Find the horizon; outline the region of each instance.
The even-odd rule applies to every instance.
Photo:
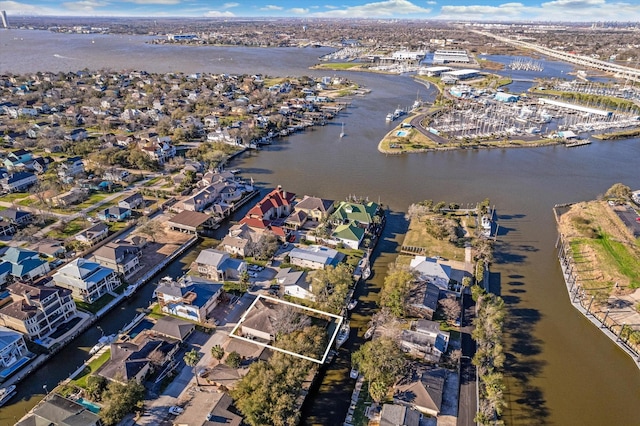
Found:
[[[317,2],[311,0],[302,7],[294,0],[237,2],[226,2],[213,6],[207,2],[199,0],[186,1],[182,0],[89,0],[67,1],[36,0],[29,3],[0,0],[0,10],[6,10],[9,20],[24,17],[106,18],[191,18],[208,19],[212,18],[233,19],[358,19],[385,20],[424,20],[513,23],[581,23],[610,22],[631,23],[640,21],[640,6],[622,1],[596,0],[554,0],[550,1],[528,0],[517,2],[501,2],[494,0],[467,0],[463,3],[451,0],[445,3],[434,0],[411,1],[405,0],[386,0],[378,1],[356,0],[345,0],[338,2]]]

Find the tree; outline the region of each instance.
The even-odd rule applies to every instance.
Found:
[[[315,297],[315,301],[319,306],[320,309],[335,313],[338,313],[344,306],[346,297],[350,287],[353,282],[353,273],[348,265],[341,263],[334,267],[330,265],[324,269],[317,270],[307,276],[307,280],[310,284],[311,290]]]
[[[224,349],[219,345],[216,345],[211,348],[211,354],[215,359],[220,360],[222,359],[225,353]]]
[[[137,231],[142,234],[148,236],[154,243],[157,237],[162,237],[166,236],[165,230],[161,222],[152,220],[145,216],[143,216],[138,220],[138,224]]]
[[[460,316],[461,310],[460,303],[454,298],[447,297],[438,301],[439,304],[446,318],[449,322],[453,322],[457,320]]]
[[[246,292],[249,287],[250,279],[249,273],[246,271],[244,271],[240,274],[239,279],[240,287],[241,291]]]
[[[255,258],[259,260],[265,260],[271,258],[278,248],[278,241],[276,237],[271,233],[265,233],[254,243],[252,249],[252,253]]]
[[[277,310],[272,321],[273,326],[276,336],[281,335],[286,335],[305,328],[311,325],[311,320],[309,316],[301,313],[297,308],[290,305],[284,305],[282,308]]]
[[[392,314],[398,317],[404,316],[405,312],[405,301],[409,294],[412,285],[415,279],[415,274],[405,267],[400,267],[393,265],[389,273],[385,278],[383,287],[381,293],[381,306],[389,308]]]
[[[195,367],[198,362],[199,361],[201,356],[199,352],[198,352],[195,348],[188,352],[184,355],[183,359],[186,365],[190,367]]]
[[[107,379],[101,376],[97,375],[90,375],[87,379],[85,389],[89,398],[94,401],[99,401],[102,399],[102,395],[105,390],[107,386]]]
[[[370,384],[369,389],[371,396],[376,402],[380,402],[388,390],[394,383],[404,368],[405,362],[403,354],[396,342],[390,338],[385,337],[381,337],[373,341],[368,341],[356,352],[352,356],[352,363]]]
[[[239,368],[241,363],[242,359],[238,352],[234,351],[228,354],[226,359],[225,364],[232,368]]]
[[[621,183],[616,183],[608,189],[606,193],[605,192],[605,197],[621,202],[629,199],[631,195],[631,188]]]
[[[106,390],[103,395],[104,408],[101,410],[100,415],[103,421],[107,425],[113,425],[119,423],[126,415],[142,408],[145,390],[143,385],[132,379],[125,384],[118,381],[111,381],[108,385]]]

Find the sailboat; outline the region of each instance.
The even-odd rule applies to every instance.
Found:
[[[340,134],[339,137],[342,138],[345,136],[344,127],[344,123],[342,123],[342,129]]]

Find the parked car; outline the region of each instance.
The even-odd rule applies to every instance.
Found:
[[[169,413],[176,416],[182,414],[184,411],[185,410],[181,407],[177,406],[173,406],[169,408]]]

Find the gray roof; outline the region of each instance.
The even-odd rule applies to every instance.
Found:
[[[406,406],[394,404],[384,404],[381,411],[380,426],[419,426],[420,413]]]
[[[200,264],[204,264],[214,266],[217,268],[220,268],[222,263],[230,257],[227,253],[213,249],[206,249],[201,251],[195,261],[196,263]]]
[[[337,250],[317,245],[305,247],[296,247],[289,252],[289,258],[296,258],[325,265],[329,265],[333,263],[340,253]]]
[[[22,426],[33,425],[88,426],[96,425],[99,421],[99,417],[80,404],[56,394],[53,394],[35,407],[29,417],[16,424]]]
[[[195,325],[193,323],[173,317],[163,316],[157,320],[156,324],[152,327],[151,331],[157,333],[182,341],[195,329]]]
[[[334,204],[334,201],[311,196],[305,196],[296,206],[297,209],[306,210],[318,210],[324,212],[328,212]]]
[[[424,407],[433,411],[440,412],[442,403],[442,397],[447,371],[442,368],[431,368],[417,367],[409,373],[409,377],[405,378],[396,388],[394,395],[394,401],[405,404],[417,407]]]
[[[305,289],[309,290],[310,284],[305,280],[306,272],[302,271],[292,271],[291,268],[284,268],[279,270],[277,275],[275,277],[279,284],[285,286],[297,285]]]

